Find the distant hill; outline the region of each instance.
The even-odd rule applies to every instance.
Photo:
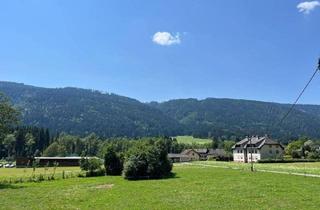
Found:
[[[72,134],[85,135],[94,132],[104,137],[121,136],[135,137],[140,136],[175,135],[181,131],[180,124],[175,120],[165,115],[159,110],[133,99],[113,94],[106,94],[96,91],[74,88],[58,88],[56,89],[42,88],[15,83],[5,82],[0,82],[0,91],[10,97],[14,104],[22,110],[23,115],[22,119],[25,124],[50,128],[53,131],[63,131]]]
[[[192,135],[200,137],[206,137],[211,136],[215,137],[232,138],[256,134],[262,135],[269,134],[284,141],[294,137],[307,136],[314,138],[320,138],[320,105],[298,105],[280,127],[276,124],[288,110],[290,105],[284,104],[245,100],[208,98],[203,100],[191,99],[178,99],[160,103],[156,102],[142,103],[134,99],[113,94],[107,94],[97,91],[75,88],[41,88],[22,84],[7,82],[0,82],[0,92],[4,92],[23,113],[22,118],[24,124],[50,128],[54,132],[66,132],[71,134],[84,135],[94,132],[99,135],[106,137],[119,136],[137,137],[141,136],[176,135]]]
[[[268,134],[284,141],[293,137],[306,136],[320,138],[320,106],[316,105],[298,105],[296,108],[283,123],[279,128],[278,123],[288,110],[291,105],[284,104],[245,100],[208,98],[204,100],[190,99],[185,99],[171,100],[167,102],[161,103],[154,102],[150,103],[151,106],[159,109],[164,113],[180,122],[186,129],[186,135],[205,136],[211,135],[214,136],[226,136],[228,139],[231,136],[241,136],[253,134],[257,134],[261,135]]]

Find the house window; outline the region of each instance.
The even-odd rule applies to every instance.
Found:
[[[276,154],[279,154],[279,152],[280,151],[276,150]]]
[[[269,148],[272,148],[272,145],[269,145]]]
[[[279,145],[276,145],[276,148],[279,148]]]
[[[269,150],[269,153],[272,154],[272,150]]]

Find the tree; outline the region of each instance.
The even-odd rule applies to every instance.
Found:
[[[226,152],[230,152],[231,154],[232,150],[232,147],[235,143],[236,142],[231,140],[227,140],[223,142],[223,148]]]
[[[101,168],[102,164],[101,160],[96,158],[81,158],[80,162],[80,166],[81,170],[83,170],[87,172],[86,174],[87,176],[91,176],[104,175],[104,171],[103,173],[100,172],[102,172]]]
[[[104,164],[107,176],[108,175],[121,175],[123,168],[123,162],[121,156],[117,154],[114,150],[112,146],[109,146],[106,151],[106,153],[104,157]]]
[[[17,125],[18,123],[19,112],[13,107],[9,101],[10,100],[1,93],[0,94],[0,140],[4,139],[5,135],[9,133],[10,129]]]
[[[84,151],[86,156],[94,156],[98,153],[99,147],[99,139],[94,133],[84,138],[85,146],[85,151]]]
[[[29,157],[33,156],[33,148],[35,144],[35,139],[34,137],[31,133],[27,133],[25,136],[26,155]]]
[[[165,176],[169,175],[172,169],[172,164],[169,160],[167,156],[167,149],[165,143],[162,141],[157,141],[154,145],[150,145],[146,144],[135,145],[128,153],[125,162],[124,167],[123,174],[126,179],[133,179],[154,178],[161,178]]]
[[[66,149],[64,145],[60,145],[58,142],[53,142],[48,148],[47,147],[43,153],[44,156],[52,157],[59,156],[66,156],[67,154],[67,153]]]
[[[291,156],[293,155],[293,151],[294,151],[300,150],[303,146],[305,141],[303,140],[296,140],[298,141],[293,141],[289,143],[285,149],[285,153],[288,155],[292,155]],[[294,155],[295,156],[297,156],[297,154],[295,151]],[[301,155],[303,155],[302,153]]]
[[[13,135],[15,134],[8,134],[4,139],[3,143],[5,147],[7,150],[7,158],[10,159],[11,155],[13,152],[16,140],[15,136]]]

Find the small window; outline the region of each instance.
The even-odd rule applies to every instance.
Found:
[[[272,145],[269,145],[269,148],[272,148]]]
[[[279,145],[276,145],[276,148],[279,148]]]
[[[276,150],[276,154],[279,154],[279,152],[280,151]]]
[[[269,153],[272,154],[272,150],[269,150]]]

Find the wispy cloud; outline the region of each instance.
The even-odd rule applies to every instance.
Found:
[[[180,35],[179,33],[173,34],[172,34],[168,32],[156,32],[153,36],[152,41],[157,44],[164,46],[167,46],[175,44],[180,44],[181,42]]]
[[[305,1],[307,2],[302,2],[297,5],[297,10],[298,8],[299,12],[306,14],[308,14],[317,7],[320,6],[320,2],[318,1]]]

